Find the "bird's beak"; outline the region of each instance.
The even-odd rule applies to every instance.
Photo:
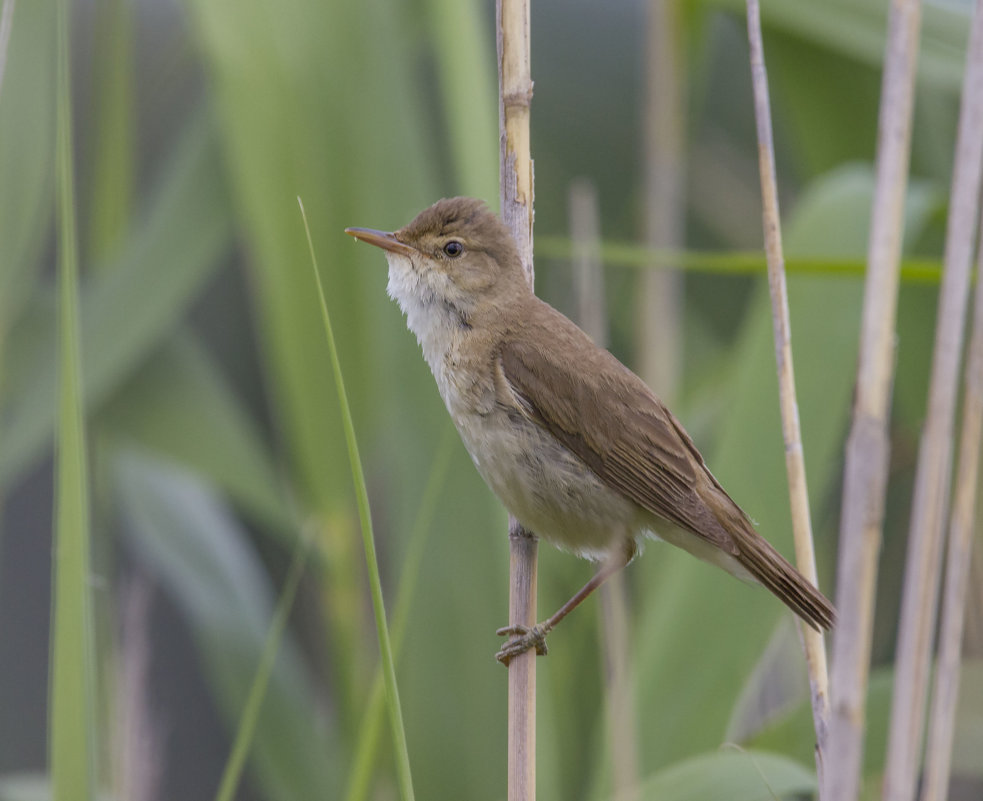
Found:
[[[402,242],[396,238],[394,233],[381,231],[367,228],[350,227],[345,229],[346,233],[358,240],[377,246],[385,250],[409,256],[418,253],[413,247]]]

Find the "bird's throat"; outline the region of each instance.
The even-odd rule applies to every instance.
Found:
[[[406,258],[396,254],[387,254],[390,264],[387,292],[395,300],[406,317],[407,327],[415,335],[427,362],[449,407],[451,403],[445,393],[447,379],[448,358],[458,350],[470,332],[471,327],[467,311],[455,305],[445,297],[441,297],[412,266]]]

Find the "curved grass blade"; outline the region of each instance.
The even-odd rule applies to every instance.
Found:
[[[408,752],[395,674],[392,646],[387,626],[366,485],[339,359],[309,227],[302,201],[297,197],[305,227],[314,275],[316,281],[327,343],[329,349],[355,488],[376,623],[396,760],[396,772],[402,798],[406,801],[411,801],[414,797]]]
[[[52,585],[54,594],[49,696],[49,757],[54,801],[79,801],[92,798],[95,784],[95,732],[93,722],[93,633],[89,584],[89,516],[80,345],[77,238],[74,199],[68,36],[69,0],[61,0],[57,9],[57,129],[56,162],[59,269],[59,401],[56,476],[56,522]]]
[[[439,494],[446,482],[455,434],[453,425],[447,424],[437,447],[429,477],[421,498],[416,517],[410,531],[408,552],[402,562],[401,581],[394,606],[391,636],[393,645],[394,659],[398,658],[406,632],[411,605]],[[381,669],[376,675],[360,726],[345,797],[349,801],[366,801],[370,789],[372,768],[377,752],[380,734],[384,685]]]

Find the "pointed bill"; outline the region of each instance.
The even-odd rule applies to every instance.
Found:
[[[345,232],[356,239],[392,252],[410,256],[417,252],[413,247],[404,243],[397,239],[395,233],[366,228],[350,227],[345,229]]]

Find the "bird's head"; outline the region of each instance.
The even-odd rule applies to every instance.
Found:
[[[406,226],[392,233],[363,228],[347,228],[345,232],[357,239],[383,248],[389,264],[388,294],[397,301],[407,317],[408,326],[421,337],[427,328],[449,319],[469,327],[473,318],[488,309],[500,309],[529,293],[514,239],[504,224],[482,201],[463,196],[441,200],[422,212]]]

